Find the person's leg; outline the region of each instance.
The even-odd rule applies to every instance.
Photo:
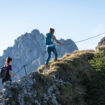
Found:
[[[2,80],[2,84],[5,82],[3,78]]]
[[[57,61],[58,56],[57,51],[55,47],[53,47],[53,52],[55,56],[55,61]]]
[[[49,62],[51,57],[51,48],[49,46],[47,49],[48,55],[47,62],[46,60],[46,64],[47,66]]]

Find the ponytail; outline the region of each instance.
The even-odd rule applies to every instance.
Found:
[[[12,60],[12,58],[8,56],[6,59],[5,63],[5,67],[6,65],[7,67]]]

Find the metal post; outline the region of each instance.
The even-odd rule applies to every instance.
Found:
[[[25,74],[27,75],[26,66],[24,65]]]

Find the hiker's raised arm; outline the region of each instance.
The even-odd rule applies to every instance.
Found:
[[[56,43],[61,44],[59,45],[63,45],[60,41],[59,42],[53,34],[52,39],[56,41]]]

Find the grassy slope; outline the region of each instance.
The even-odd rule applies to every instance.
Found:
[[[55,105],[51,99],[49,98],[47,102],[46,104],[44,102],[44,95],[46,94],[48,98],[50,93],[51,97],[53,96],[56,97],[57,102],[61,104],[62,105],[105,105],[105,46],[100,46],[102,47],[97,48],[97,51],[88,50],[84,51],[76,51],[72,54],[67,54],[62,58],[61,58],[56,62],[51,61],[49,65],[50,68],[49,69],[47,72],[43,72],[44,66],[41,66],[38,70],[39,73],[33,72],[25,77],[23,77],[27,79],[32,73],[32,78],[36,80],[36,82],[32,84],[31,88],[32,92],[36,91],[38,96],[31,98],[29,96],[25,96],[24,99],[24,101],[29,103],[31,105],[35,105],[31,102],[35,103],[34,102],[36,98],[39,102],[40,100],[41,105],[51,105]],[[19,93],[15,94],[15,92],[13,92],[12,88],[10,88],[10,92],[11,90],[15,96],[16,97],[18,97],[18,94],[22,92],[22,89]],[[13,96],[12,100],[11,98],[8,99],[10,100],[5,103],[11,103],[14,98]],[[50,88],[50,91],[52,88],[52,91],[48,92]],[[12,105],[19,105],[17,104],[10,104]],[[17,92],[17,89],[13,89],[16,90]],[[28,85],[28,84],[29,83],[25,84]],[[9,104],[5,104],[8,105],[10,105]]]
[[[94,51],[86,50],[88,51],[76,51],[71,55],[67,54],[62,58],[58,60],[60,61],[55,62],[51,61],[49,65],[50,69],[46,72],[44,73],[42,72],[44,68],[44,66],[40,67],[39,70],[44,75],[51,76],[53,77],[54,75],[57,80],[62,80],[64,82],[68,82],[72,84],[70,85],[66,85],[60,86],[59,89],[61,93],[61,94],[57,96],[58,101],[63,105],[87,105],[85,100],[86,90],[86,86],[83,84],[87,81],[91,79],[91,74],[92,68],[88,61],[88,60],[92,59],[94,55]],[[59,86],[59,84],[57,85]]]
[[[105,45],[98,47],[96,52],[90,50],[84,51],[76,51],[72,54],[71,55],[67,54],[57,62],[55,62],[51,61],[49,67],[50,65],[50,67],[49,71],[41,74],[46,75],[55,75],[56,77],[56,79],[60,80],[60,79],[67,82],[71,82],[72,86],[64,86],[60,87],[61,94],[58,97],[58,102],[59,100],[62,105],[71,105],[69,104],[76,105],[105,105],[105,68]],[[38,70],[41,71],[45,67],[43,66]]]

